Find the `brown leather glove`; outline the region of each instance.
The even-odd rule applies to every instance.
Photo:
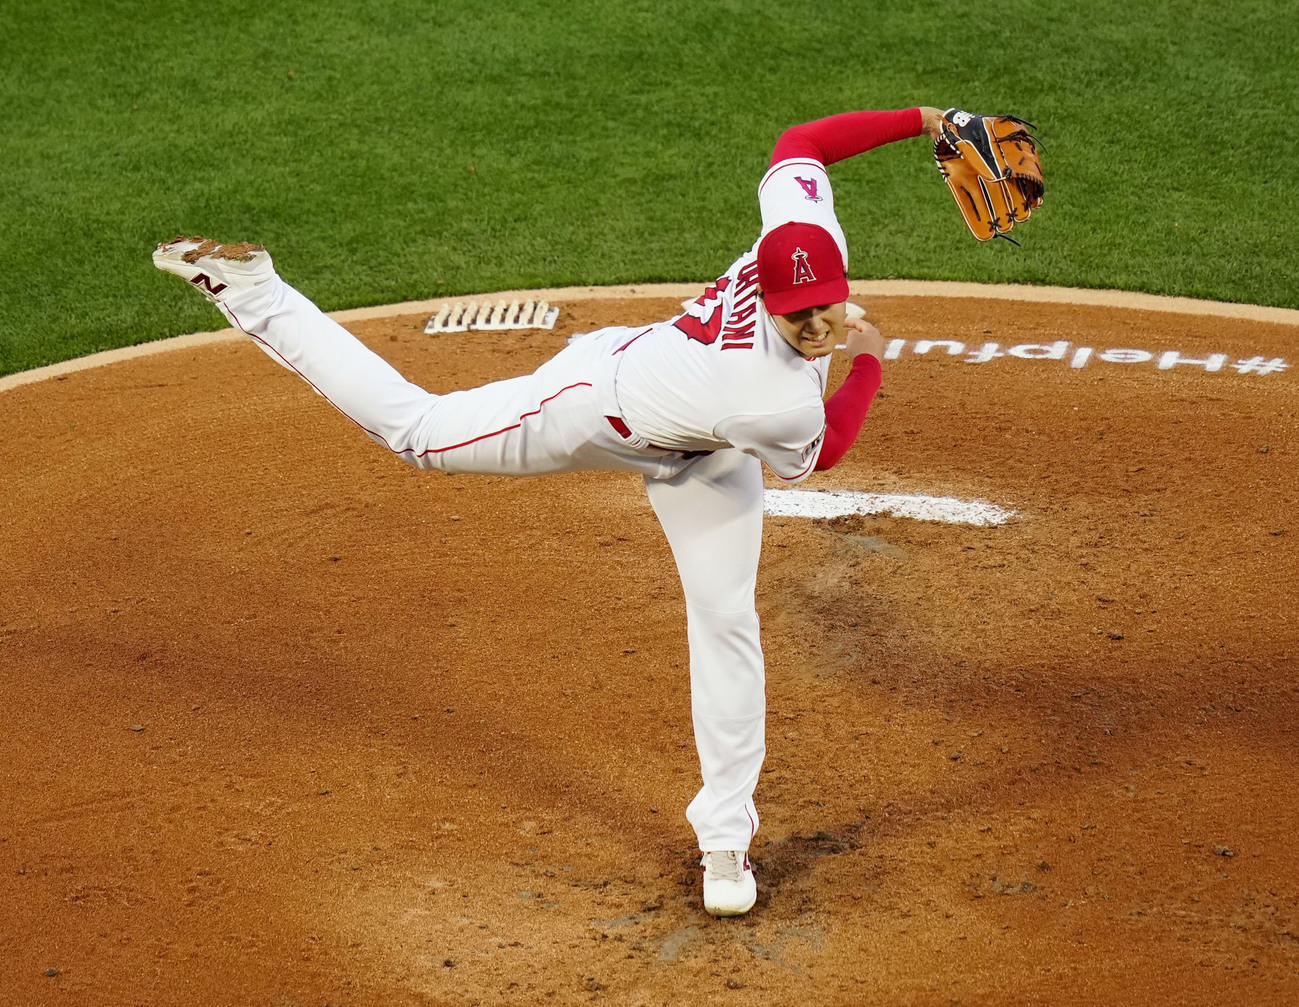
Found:
[[[935,160],[972,234],[981,241],[1000,236],[1018,244],[1006,235],[1016,222],[1026,220],[1043,201],[1044,185],[1036,138],[1027,131],[1035,126],[1015,116],[979,116],[952,107],[943,113],[941,134],[934,144]]]

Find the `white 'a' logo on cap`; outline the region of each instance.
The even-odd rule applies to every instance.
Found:
[[[791,257],[795,264],[794,271],[793,285],[816,281],[816,278],[807,260],[807,252],[797,247]]]

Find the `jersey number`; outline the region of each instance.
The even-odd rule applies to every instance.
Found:
[[[723,277],[718,279],[715,285],[709,286],[701,296],[673,324],[689,338],[710,346],[717,338],[721,330],[724,317],[722,294],[731,283],[730,277]]]

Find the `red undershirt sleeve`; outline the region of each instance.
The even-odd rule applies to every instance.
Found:
[[[814,470],[824,471],[833,467],[846,453],[858,436],[871,403],[882,382],[882,364],[872,354],[862,353],[855,358],[849,373],[842,385],[825,403],[826,427],[822,447]]]
[[[861,111],[840,114],[792,127],[784,132],[775,145],[771,165],[790,158],[809,157],[828,165],[890,142],[917,136],[922,133],[922,119],[919,107],[893,111]]]

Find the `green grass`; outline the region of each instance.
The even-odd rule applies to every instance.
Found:
[[[223,323],[213,308],[148,263],[153,243],[181,231],[266,242],[284,276],[327,309],[514,286],[706,279],[721,270],[757,235],[756,186],[775,138],[786,125],[847,109],[933,104],[1018,113],[1038,123],[1046,148],[1047,205],[1016,233],[1025,247],[971,240],[921,140],[906,141],[833,167],[837,207],[851,244],[853,276],[948,278],[1110,287],[1299,307],[1299,188],[1287,180],[1298,146],[1288,120],[1299,48],[1292,6],[1284,0],[1232,3],[1228,33],[1222,5],[1206,2],[937,2],[933,0],[800,4],[714,0],[520,0],[516,3],[278,0],[275,4],[59,1],[0,6],[0,98],[6,113],[0,136],[0,373]]]

